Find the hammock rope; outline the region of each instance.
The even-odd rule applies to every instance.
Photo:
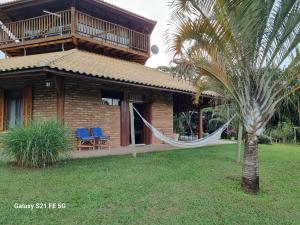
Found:
[[[221,138],[222,133],[226,130],[231,122],[235,117],[235,116],[230,119],[230,120],[217,130],[211,134],[201,139],[196,140],[192,141],[177,141],[165,135],[152,125],[141,115],[137,109],[133,107],[134,110],[137,114],[142,120],[147,127],[151,130],[155,137],[164,142],[173,146],[181,148],[193,148],[205,146],[209,144],[213,143]]]

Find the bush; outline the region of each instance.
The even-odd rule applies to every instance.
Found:
[[[292,141],[294,136],[293,129],[293,124],[290,122],[279,122],[277,126],[275,127],[273,127],[267,131],[269,136],[271,136],[273,139],[278,140],[281,142],[286,143]]]
[[[57,162],[61,154],[66,154],[70,153],[71,147],[71,139],[68,131],[56,121],[51,120],[49,121],[44,121],[32,122],[21,128],[17,128],[9,130],[2,138],[3,146],[4,150],[3,151],[4,155],[15,159],[17,166],[24,167],[31,167],[29,168],[38,167],[45,167],[53,164]]]
[[[184,132],[184,128],[182,119],[178,115],[174,114],[173,127],[173,132],[177,134],[182,134]]]
[[[258,143],[261,144],[272,144],[272,138],[266,135],[261,135],[258,139]]]

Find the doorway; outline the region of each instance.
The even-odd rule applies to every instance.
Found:
[[[144,124],[142,120],[138,114],[134,110],[134,126],[135,140],[135,144],[145,144],[144,135]],[[145,115],[145,104],[143,103],[133,103],[133,105],[137,110],[144,118]]]
[[[22,127],[23,125],[23,91],[21,90],[9,90],[7,91],[6,92],[6,104],[7,108],[6,113],[6,120],[7,128],[10,129],[8,128]]]
[[[131,135],[130,105],[129,107],[130,103],[133,103],[133,105],[149,123],[152,123],[152,102],[145,103],[144,101],[127,101],[125,100],[121,102],[121,146],[128,146],[132,144]],[[134,124],[135,144],[144,144],[148,145],[152,144],[152,134],[150,129],[144,125],[143,121],[141,119],[135,111],[134,112],[134,118],[135,116]]]

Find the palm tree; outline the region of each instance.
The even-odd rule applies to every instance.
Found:
[[[175,10],[170,21],[170,28],[167,32],[166,38],[168,42],[170,51],[174,54],[174,62],[193,72],[191,77],[202,83],[208,79],[202,77],[208,77],[217,83],[222,85],[230,95],[237,106],[238,113],[246,133],[242,178],[241,185],[246,192],[257,193],[259,188],[258,138],[264,131],[267,123],[273,115],[277,106],[285,97],[299,89],[299,61],[300,0],[172,0],[171,6]]]

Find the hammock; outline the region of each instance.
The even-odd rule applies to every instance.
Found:
[[[138,115],[142,120],[147,127],[151,130],[155,137],[164,142],[173,146],[181,148],[193,148],[205,146],[213,143],[221,138],[221,134],[222,134],[224,130],[226,130],[231,122],[234,118],[235,116],[232,118],[220,128],[216,131],[209,135],[204,138],[192,141],[177,141],[171,138],[166,136],[152,125],[139,113],[137,109],[133,107],[133,108]]]

